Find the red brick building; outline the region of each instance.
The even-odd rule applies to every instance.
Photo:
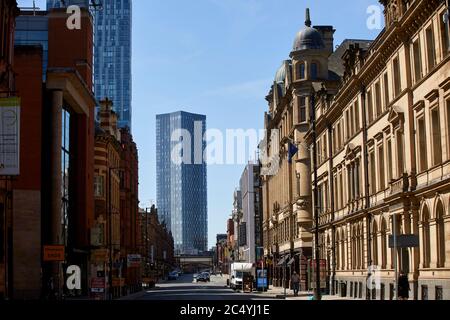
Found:
[[[175,266],[174,247],[174,241],[171,233],[165,224],[160,223],[156,207],[152,205],[152,208],[148,211],[141,210],[140,219],[141,230],[142,238],[141,253],[144,258],[144,264],[147,264],[144,270],[144,277],[151,276],[157,278],[155,280],[164,278],[171,270]]]
[[[126,279],[125,284],[126,285],[124,294],[134,293],[140,290],[142,286],[142,268],[130,265],[128,261],[128,257],[140,254],[140,248],[141,240],[139,234],[140,229],[139,220],[139,208],[138,187],[139,183],[138,168],[138,153],[137,146],[128,128],[122,128],[120,131],[122,149],[121,154],[121,174],[120,197],[120,213],[121,253],[123,261],[127,261],[124,265],[124,275]]]
[[[42,294],[59,297],[63,292],[65,269],[68,265],[79,265],[82,272],[82,291],[76,294],[87,294],[88,286],[88,272],[90,253],[90,233],[94,218],[94,118],[95,100],[92,93],[92,16],[86,11],[82,10],[81,29],[69,30],[66,26],[67,15],[64,10],[54,10],[48,14],[48,58],[47,71],[43,70],[43,51],[41,46],[16,46],[15,53],[16,91],[22,100],[21,109],[21,174],[13,183],[13,248],[12,259],[13,271],[12,275],[13,299],[36,299]],[[44,252],[49,246],[64,247],[63,261],[47,261]],[[46,75],[44,83],[42,75],[45,71]]]
[[[122,275],[120,271],[121,253],[121,218],[120,197],[121,175],[120,170],[122,150],[120,132],[117,126],[117,116],[112,109],[112,102],[106,99],[99,104],[101,104],[99,113],[100,123],[96,126],[95,139],[94,195],[95,199],[95,220],[91,235],[91,243],[92,247],[91,256],[90,283],[90,288],[98,289],[98,283],[108,284],[103,289],[109,288],[109,279],[112,283],[113,296],[117,297],[121,295],[123,281],[121,281]],[[94,294],[95,297],[106,298],[106,289],[100,295]],[[110,259],[112,259],[112,278],[109,278],[109,273],[111,268]]]
[[[18,13],[17,4],[15,0],[2,0],[0,3],[0,99],[9,98],[15,96],[13,64],[13,46],[15,19]],[[11,228],[12,224],[12,213],[10,209],[11,205],[11,184],[8,177],[3,176],[0,171],[0,300],[10,296],[11,265],[9,257],[12,253],[10,247],[12,232]]]

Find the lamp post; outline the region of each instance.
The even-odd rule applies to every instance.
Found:
[[[109,243],[110,247],[109,254],[109,275],[108,279],[109,285],[109,299],[113,301],[113,294],[112,290],[113,284],[113,274],[112,276],[113,268],[113,239],[112,235],[113,231],[112,210],[112,179],[111,175],[113,171],[120,170],[118,171],[122,170],[122,167],[109,167],[108,170],[108,200],[109,222]]]
[[[313,151],[313,162],[314,184],[314,196],[313,194],[314,201],[313,208],[315,223],[315,260],[316,282],[315,286],[314,295],[315,300],[321,300],[320,275],[320,266],[319,235],[319,221],[318,198],[318,187],[317,156],[317,145],[316,120],[315,105],[315,101],[314,90],[309,98],[311,98],[310,105],[311,119],[312,129]]]

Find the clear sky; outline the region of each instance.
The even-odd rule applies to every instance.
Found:
[[[304,25],[306,7],[311,7],[312,25],[333,25],[336,30],[335,46],[347,38],[358,39],[374,39],[381,30],[369,30],[366,23],[368,16],[367,7],[380,4],[377,0],[162,0],[133,0],[133,133],[139,149],[140,169],[140,200],[143,207],[148,206],[151,201],[156,199],[155,137],[155,115],[181,110],[207,115],[207,127],[221,130],[232,129],[261,129],[263,125],[263,115],[267,108],[265,97],[269,90],[277,70],[283,60],[289,57],[295,35]],[[209,247],[214,246],[216,233],[226,233],[226,220],[231,215],[233,191],[238,185],[244,165],[214,165],[208,168]],[[33,0],[18,0],[19,6],[30,6]],[[45,0],[35,0],[38,7],[45,9]]]

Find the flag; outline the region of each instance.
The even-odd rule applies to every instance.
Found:
[[[292,143],[289,143],[289,160],[288,160],[291,165],[293,157],[297,154],[298,150],[297,146]]]

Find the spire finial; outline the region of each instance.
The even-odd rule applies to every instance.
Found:
[[[312,21],[311,23],[310,13],[310,9],[308,8],[306,8],[306,13],[305,24],[307,27],[311,27]]]

